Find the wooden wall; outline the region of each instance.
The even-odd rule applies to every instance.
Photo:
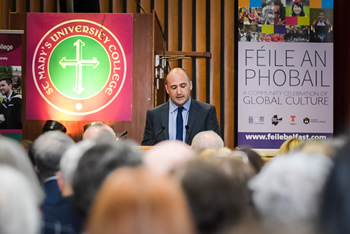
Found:
[[[218,117],[226,145],[230,148],[234,147],[234,121],[235,117],[234,106],[234,65],[235,61],[234,52],[234,41],[235,5],[237,1],[233,0],[100,0],[100,12],[129,13],[149,13],[155,10],[162,26],[167,42],[167,50],[172,51],[187,51],[210,52],[212,58],[204,58],[186,59],[170,62],[171,67],[180,66],[186,69],[192,79],[194,86],[192,97],[201,101],[210,103],[216,106]],[[349,57],[350,50],[347,41],[347,37],[339,34],[349,34],[348,30],[337,29],[336,25],[341,19],[345,19],[349,5],[349,1],[334,1],[336,11],[335,18],[335,89],[342,92],[335,91],[335,127],[336,133],[348,128],[350,121],[350,107],[349,102],[345,96],[350,87],[349,76],[350,72]],[[16,12],[33,11],[59,11],[58,0],[0,0],[2,13],[1,22],[2,28],[6,28],[8,10],[15,8]],[[28,1],[30,6],[25,5]],[[339,96],[344,94],[344,97]]]

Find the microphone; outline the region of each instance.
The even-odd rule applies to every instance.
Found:
[[[154,144],[156,140],[159,136],[165,129],[165,128],[163,125],[161,128],[152,142],[151,145],[155,145]]]
[[[127,132],[129,131],[124,130],[126,131],[121,132],[123,133],[118,134],[116,139],[118,140],[122,138],[129,133]]]
[[[128,134],[128,131],[124,130],[126,131],[123,131],[123,132],[119,134],[118,138],[121,138]]]
[[[189,137],[189,126],[187,125],[185,126],[186,132],[185,143]]]

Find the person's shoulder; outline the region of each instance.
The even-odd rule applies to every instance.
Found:
[[[207,109],[214,108],[215,108],[214,106],[208,103],[203,102],[192,99],[191,101],[193,106],[196,106]]]
[[[22,99],[22,94],[21,93],[17,93],[13,92],[11,96],[12,100],[14,98],[18,99]]]
[[[161,104],[155,107],[148,110],[148,112],[156,112],[161,111],[169,107],[169,103],[167,102],[162,104]]]

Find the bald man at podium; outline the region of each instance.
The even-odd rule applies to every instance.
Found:
[[[154,145],[163,140],[178,140],[190,145],[194,136],[201,131],[212,130],[220,135],[219,125],[216,115],[216,110],[214,106],[209,104],[200,102],[195,100],[190,97],[190,93],[192,89],[192,83],[187,73],[182,68],[174,68],[168,74],[165,81],[165,89],[169,96],[169,101],[161,105],[147,111],[146,121],[143,139],[141,145]]]

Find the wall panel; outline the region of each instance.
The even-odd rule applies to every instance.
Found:
[[[43,11],[46,12],[54,12],[54,0],[45,0],[43,3]]]
[[[160,22],[162,29],[163,33],[164,32],[165,20],[165,9],[164,11],[165,5],[164,0],[154,0],[154,9]]]
[[[142,11],[142,9],[140,9],[140,13],[151,13],[151,0],[141,0],[140,3],[141,7],[143,8],[145,12]]]
[[[40,0],[31,0],[30,3],[30,12],[40,12]]]
[[[115,13],[123,13],[123,0],[113,0],[112,4],[113,8],[112,12]]]
[[[137,13],[137,4],[135,0],[127,0],[127,13]]]
[[[8,29],[8,25],[9,21],[8,19],[9,15],[9,12],[11,8],[11,1],[9,0],[1,0],[1,28],[4,29]]]
[[[224,15],[225,19],[224,32],[224,108],[224,140],[227,147],[234,148],[234,42],[234,13],[234,2],[231,0],[224,0]]]
[[[220,124],[220,109],[221,111],[220,102],[220,80],[221,76],[220,72],[221,40],[221,1],[217,0],[210,0],[210,52],[212,53],[212,57],[210,61],[210,103],[216,107],[217,112],[217,116]]]
[[[183,0],[182,3],[182,51],[192,51],[193,32],[192,21],[193,17],[192,12],[192,1],[187,0]],[[192,80],[192,59],[190,58],[186,58],[188,59],[183,59],[182,63],[182,67],[187,71],[189,75],[191,80]]]
[[[179,36],[179,7],[178,9],[179,0],[171,0],[169,1],[168,2],[168,49],[170,51],[178,51],[179,49],[178,44],[179,46],[178,34]],[[171,68],[178,67],[178,61],[176,60],[172,60],[168,62]]]
[[[201,52],[205,52],[207,51],[206,44],[206,0],[195,0],[196,2],[196,10],[195,8],[196,16],[196,43],[195,41],[196,46],[195,50]],[[196,60],[196,99],[203,102],[206,102],[206,86],[207,88],[206,82],[206,64],[207,62],[205,58],[199,58],[197,59]]]
[[[108,13],[109,11],[109,0],[99,0],[100,6],[100,12],[103,13]]]
[[[27,12],[26,11],[26,0],[16,0],[16,12],[21,13]]]

